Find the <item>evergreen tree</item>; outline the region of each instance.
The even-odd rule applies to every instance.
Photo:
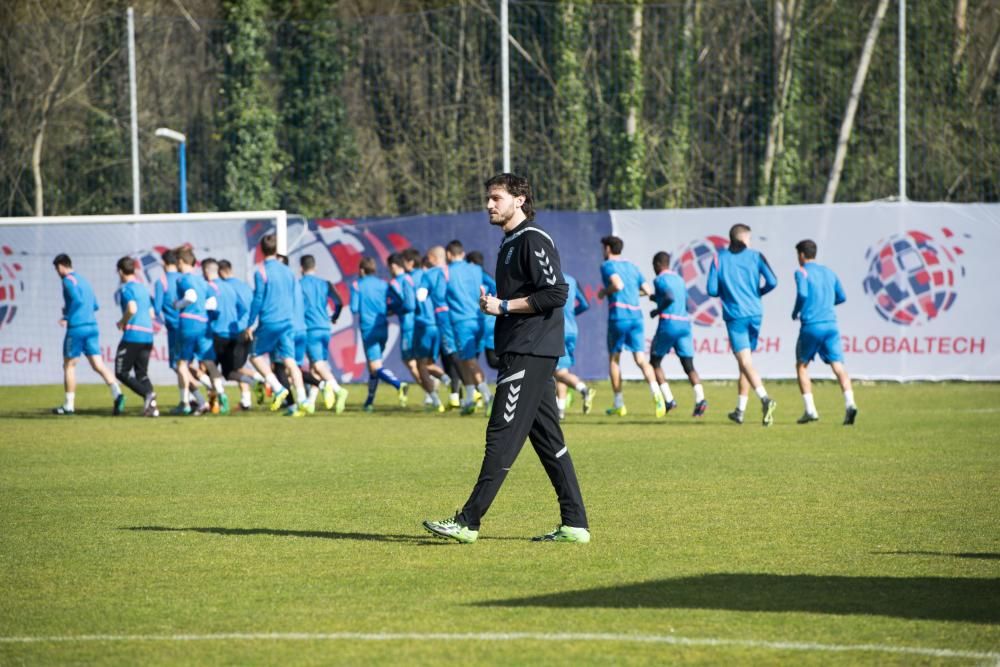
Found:
[[[590,181],[591,163],[591,144],[588,130],[587,91],[583,80],[582,53],[584,46],[584,28],[588,19],[589,0],[562,0],[557,8],[558,14],[555,29],[555,54],[556,109],[555,136],[558,171],[552,178],[552,202],[558,202],[559,207],[590,210],[597,205]]]

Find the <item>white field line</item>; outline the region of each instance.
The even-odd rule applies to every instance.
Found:
[[[523,632],[501,633],[375,633],[340,632],[336,633],[241,633],[146,635],[88,635],[0,637],[0,644],[66,643],[81,642],[193,642],[216,641],[304,641],[308,642],[339,641],[399,642],[462,641],[500,642],[537,641],[612,642],[657,644],[694,647],[731,647],[791,651],[840,653],[845,652],[864,652],[1000,661],[1000,652],[871,644],[833,644],[712,638],[694,638],[666,635],[650,635],[595,633],[545,633]]]

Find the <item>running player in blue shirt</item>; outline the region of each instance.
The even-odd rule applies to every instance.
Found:
[[[272,233],[264,236],[259,243],[264,260],[263,264],[258,266],[254,276],[254,294],[248,318],[248,327],[243,333],[245,340],[252,340],[251,363],[272,390],[271,410],[276,411],[282,406],[289,392],[278,380],[270,366],[270,361],[283,365],[294,386],[296,403],[285,414],[289,416],[300,417],[305,414],[304,406],[306,399],[302,375],[294,357],[294,292],[296,279],[293,272],[277,258],[277,236]]]
[[[496,316],[480,311],[480,318],[482,325],[483,334],[481,347],[489,367],[495,370],[499,369],[500,361],[495,351],[495,338]],[[484,257],[482,253],[474,250],[466,254],[466,261],[479,266],[483,271],[483,284],[487,294],[494,295],[498,292],[495,280],[486,270],[484,266]]]
[[[340,298],[332,284],[316,275],[316,261],[313,255],[307,254],[300,257],[301,278],[300,283],[304,302],[306,331],[306,352],[310,365],[310,371],[320,378],[325,407],[329,410],[333,408],[338,415],[345,410],[348,391],[339,384],[333,374],[329,364],[329,346],[331,334],[331,320],[336,318],[329,313],[328,303],[340,304]]]
[[[554,377],[556,381],[557,405],[560,420],[565,419],[565,411],[569,406],[567,401],[568,389],[573,388],[580,392],[583,400],[583,414],[590,414],[596,390],[587,386],[581,379],[570,371],[575,362],[575,348],[579,330],[576,317],[589,309],[590,304],[574,277],[564,272],[563,276],[568,286],[568,292],[566,304],[563,309],[565,354],[558,359]]]
[[[440,350],[440,336],[435,317],[433,302],[430,296],[430,288],[426,276],[426,271],[421,265],[421,256],[413,247],[403,251],[404,266],[412,279],[415,289],[415,301],[413,345],[412,353],[415,358],[421,385],[426,388],[430,386],[431,390],[425,399],[425,409],[443,413],[444,408],[437,395],[437,384],[445,383],[450,393],[450,379],[443,369],[435,364],[434,360]]]
[[[824,362],[829,364],[843,391],[845,403],[844,425],[853,425],[858,412],[854,399],[851,380],[843,364],[843,354],[840,335],[834,310],[835,306],[846,301],[846,296],[838,278],[832,270],[816,262],[817,246],[813,240],[803,240],[796,245],[799,267],[795,274],[796,300],[792,315],[792,320],[799,319],[802,325],[796,347],[796,372],[806,410],[796,423],[803,424],[818,420],[819,416],[814,401],[808,366],[817,353]]]
[[[654,281],[652,298],[656,306],[650,316],[658,319],[658,327],[651,345],[650,360],[669,410],[677,406],[661,366],[664,357],[674,350],[693,388],[695,404],[692,417],[702,417],[707,409],[703,388],[693,363],[694,350],[692,338],[690,317],[687,311],[687,293],[685,283],[679,275],[669,269],[671,259],[668,253],[660,251],[653,258]]]
[[[449,394],[448,409],[460,409],[459,388],[462,383],[461,365],[458,358],[456,342],[452,326],[447,299],[447,282],[449,278],[446,253],[442,245],[429,248],[426,259],[430,265],[425,271],[424,278],[433,307],[440,340],[440,356],[443,369],[449,377]]]
[[[400,406],[406,408],[408,385],[398,379],[390,369],[383,367],[383,354],[388,338],[388,314],[390,306],[398,312],[400,308],[401,301],[397,293],[390,289],[390,285],[376,276],[376,263],[374,258],[366,256],[361,259],[359,266],[360,278],[352,283],[351,290],[350,308],[357,320],[370,374],[368,385],[368,394],[362,409],[366,412],[371,412],[375,409],[373,405],[379,381],[384,380],[396,389]]]
[[[615,404],[605,412],[610,415],[624,416],[628,413],[623,400],[620,361],[622,349],[629,350],[648,384],[654,400],[656,417],[661,418],[667,414],[667,407],[652,369],[644,354],[645,345],[644,326],[639,296],[652,294],[652,289],[644,280],[638,267],[620,257],[624,245],[623,240],[615,236],[605,236],[601,241],[605,260],[601,267],[601,274],[604,285],[598,293],[598,299],[608,297],[608,318],[607,341],[609,356],[609,369]]]
[[[113,415],[119,415],[124,405],[124,397],[113,375],[104,365],[101,356],[98,325],[94,313],[100,308],[88,280],[73,271],[71,258],[65,254],[60,254],[52,260],[56,271],[61,278],[64,303],[60,325],[66,328],[63,349],[63,361],[65,397],[62,405],[51,410],[56,415],[72,415],[75,411],[76,367],[78,357],[83,354],[95,372],[99,374],[111,390],[113,401]]]
[[[178,405],[171,410],[171,414],[186,414],[191,408],[184,400],[186,386],[190,390],[200,405],[204,400],[197,384],[187,385],[185,379],[178,370],[177,366],[180,350],[180,319],[174,303],[178,297],[177,286],[181,276],[177,268],[178,260],[176,249],[168,249],[160,255],[164,265],[164,273],[156,283],[154,295],[154,308],[158,317],[165,326],[167,333],[169,367],[176,373],[179,396]]]
[[[230,337],[225,339],[223,350],[216,348],[216,356],[225,378],[238,383],[240,390],[240,407],[244,410],[251,410],[251,387],[254,381],[251,372],[245,368],[249,358],[249,344],[243,339],[242,332],[246,329],[253,292],[247,284],[233,275],[231,262],[222,258],[218,262],[218,282],[227,286],[235,299],[236,319],[229,324]]]
[[[214,343],[209,326],[209,311],[216,309],[217,301],[203,277],[194,269],[197,261],[193,252],[189,247],[177,248],[178,265],[181,275],[177,287],[177,296],[173,306],[179,312],[180,350],[177,365],[187,387],[196,382],[192,366],[197,362],[208,372],[210,385],[219,396],[224,395],[224,384],[215,362]],[[197,394],[198,406],[192,413],[199,415],[208,412],[212,406]],[[185,389],[182,412],[190,414],[189,401],[192,395]]]
[[[118,296],[122,311],[122,316],[116,326],[124,333],[116,351],[115,372],[117,379],[144,399],[144,415],[148,417],[159,417],[159,412],[153,386],[148,376],[148,366],[153,344],[154,329],[153,322],[155,312],[148,289],[136,280],[135,273],[136,263],[133,258],[126,256],[119,259],[116,266],[121,285]]]
[[[433,379],[430,373],[421,374],[417,361],[416,351],[413,347],[416,318],[419,308],[416,289],[411,276],[406,270],[406,262],[402,253],[393,253],[386,260],[392,279],[390,283],[391,290],[399,304],[395,311],[400,321],[401,358],[411,371],[416,382],[425,392],[425,409],[436,411],[444,411],[436,392]],[[407,352],[402,348],[408,335],[410,348]]]
[[[207,258],[201,261],[202,273],[208,287],[208,294],[215,299],[215,309],[209,311],[209,331],[212,342],[214,356],[222,377],[219,385],[224,388],[225,380],[230,379],[239,382],[241,386],[241,404],[249,398],[249,388],[246,381],[253,379],[243,375],[242,368],[246,361],[247,349],[241,335],[240,321],[246,317],[247,309],[239,299],[233,286],[220,278],[220,263],[213,258]],[[216,392],[218,412],[222,414],[228,414],[230,410],[229,400],[225,392]]]
[[[486,293],[488,283],[484,278],[482,267],[466,261],[464,248],[460,241],[452,240],[445,248],[448,265],[448,275],[446,297],[465,389],[461,412],[464,416],[472,414],[476,411],[476,390],[488,407],[492,396],[478,359],[482,347],[483,325],[479,305],[480,296]]]
[[[759,375],[752,365],[752,352],[756,348],[763,312],[761,298],[777,286],[777,279],[763,255],[750,247],[750,226],[736,223],[729,231],[730,243],[728,249],[719,250],[716,260],[710,265],[707,283],[707,294],[721,298],[723,311],[731,348],[737,360],[739,371],[737,409],[728,415],[730,420],[742,425],[751,385],[761,401],[764,426],[772,425],[776,402],[769,397]]]

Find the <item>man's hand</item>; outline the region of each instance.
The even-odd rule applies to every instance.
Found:
[[[67,321],[65,318],[61,318],[58,322],[60,327],[66,328],[67,326]]]
[[[500,307],[501,300],[492,295],[487,294],[485,287],[481,286],[480,290],[481,292],[479,305],[482,312],[488,314],[498,316],[501,314]]]
[[[607,296],[607,292],[605,287],[602,287],[596,294],[597,299],[601,300],[605,298]]]

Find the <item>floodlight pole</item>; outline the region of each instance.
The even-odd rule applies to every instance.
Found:
[[[130,6],[127,10],[127,32],[129,75],[130,110],[131,118],[131,149],[133,204],[133,213],[138,216],[141,212],[138,131],[135,40],[134,10]]]
[[[186,182],[186,137],[184,134],[168,128],[161,127],[156,129],[155,136],[178,142],[179,170],[179,213],[188,213],[187,201]]]
[[[511,139],[510,116],[510,84],[509,61],[509,33],[508,0],[500,0],[501,54],[502,98],[502,139],[503,161],[503,172],[507,173],[511,172]]]
[[[905,202],[907,198],[906,172],[907,168],[906,112],[906,0],[898,0],[899,17],[898,36],[899,45],[898,50],[898,106],[899,112],[898,127],[898,198],[900,202]]]

